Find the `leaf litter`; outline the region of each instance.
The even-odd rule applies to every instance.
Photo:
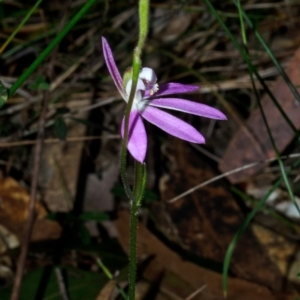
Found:
[[[0,188],[1,240],[4,246],[0,262],[2,285],[0,292],[1,299],[9,299],[12,277],[15,271],[16,249],[22,242],[23,221],[26,220],[34,154],[32,146],[35,142],[41,101],[46,90],[50,92],[50,100],[46,117],[46,132],[38,184],[37,220],[34,225],[31,248],[26,264],[22,297],[42,292],[44,299],[60,299],[61,293],[53,266],[58,264],[63,272],[63,285],[68,287],[69,296],[76,300],[82,288],[84,299],[116,299],[118,293],[114,281],[109,281],[95,262],[95,255],[100,257],[126,292],[128,230],[126,210],[130,207],[121,193],[115,194],[110,190],[119,183],[118,172],[120,133],[120,121],[124,113],[124,106],[111,81],[105,67],[100,41],[101,35],[109,36],[119,68],[124,71],[131,63],[131,53],[137,38],[137,16],[135,3],[103,1],[97,4],[60,44],[55,57],[53,79],[44,78],[51,61],[46,60],[8,102],[4,94],[0,97],[5,103],[0,112],[1,128],[0,146],[2,175]],[[147,166],[149,179],[147,189],[155,192],[156,201],[147,202],[141,210],[139,255],[140,265],[140,299],[222,299],[221,278],[220,273],[223,254],[240,222],[253,203],[243,199],[250,195],[249,186],[264,190],[280,176],[274,164],[266,165],[242,180],[236,187],[244,196],[234,196],[229,183],[212,184],[206,192],[200,190],[180,200],[180,204],[166,204],[165,201],[210,178],[245,163],[238,164],[237,156],[245,157],[245,151],[238,146],[228,150],[238,130],[250,130],[248,123],[255,112],[255,99],[246,65],[206,6],[193,1],[178,3],[169,2],[151,2],[151,29],[143,57],[144,65],[156,69],[160,82],[172,81],[200,85],[201,89],[188,96],[190,100],[210,105],[227,112],[228,122],[219,124],[211,120],[198,120],[191,116],[177,115],[201,130],[207,141],[204,149],[223,162],[220,171],[210,158],[187,145],[182,152],[179,144],[151,126],[146,127],[152,137],[148,142]],[[243,240],[235,253],[232,264],[228,299],[287,299],[293,299],[299,290],[298,268],[299,260],[298,248],[299,234],[298,217],[271,215],[272,205],[257,216],[247,233],[250,256],[243,256]],[[0,79],[7,89],[15,81],[56,34],[60,19],[72,15],[83,3],[70,1],[62,11],[60,2],[43,3],[1,54],[2,71]],[[299,47],[298,26],[299,3],[291,1],[287,2],[246,1],[242,5],[255,21],[258,28],[282,65],[287,66]],[[248,27],[249,54],[259,73],[271,89],[279,88],[278,72]],[[1,9],[6,12],[1,21],[1,38],[3,44],[30,7],[30,3],[5,1]],[[235,36],[240,40],[238,16],[230,1],[223,1],[218,8]],[[294,135],[290,135],[281,151],[286,155],[299,152],[299,147]],[[296,195],[299,197],[299,170],[295,170],[289,177]],[[52,268],[46,289],[40,292],[36,288],[48,268]],[[287,202],[283,185],[276,203]],[[292,280],[285,286],[278,284],[283,276]],[[215,200],[219,192],[228,200]],[[260,95],[264,97],[263,87],[257,84]],[[73,294],[73,283],[79,287],[78,293]],[[244,133],[242,137],[249,142],[249,135]],[[190,202],[198,206],[198,211],[192,208]],[[287,169],[292,162],[288,160],[285,164]],[[288,97],[285,91],[281,99]],[[279,137],[287,139],[283,132]],[[262,158],[255,155],[256,162]],[[189,159],[195,162],[189,166]],[[81,281],[82,287],[75,280]],[[88,217],[90,225],[86,226]]]

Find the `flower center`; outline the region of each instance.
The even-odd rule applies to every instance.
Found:
[[[155,72],[150,68],[142,68],[140,72],[137,84],[135,95],[134,97],[132,109],[139,109],[139,110],[143,109],[144,105],[141,105],[141,100],[142,100],[145,93],[147,91],[149,92],[151,96],[158,91],[158,84],[156,83],[157,79]],[[127,101],[128,102],[129,97],[132,85],[132,79],[130,79],[126,85]]]

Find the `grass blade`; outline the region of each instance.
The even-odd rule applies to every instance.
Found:
[[[272,51],[267,44],[259,32],[256,30],[254,25],[248,16],[245,11],[243,11],[241,7],[240,9],[242,14],[244,19],[245,19],[248,24],[261,44],[264,48],[271,59],[278,70],[283,79],[285,80],[291,91],[294,95],[296,99],[300,102],[300,96],[297,90],[289,78],[280,64],[277,60]],[[239,5],[237,0],[232,0],[234,4],[238,7]]]
[[[238,42],[229,29],[222,19],[219,14],[209,0],[204,0],[224,30],[231,40],[236,49],[240,52],[241,56],[251,69],[255,76],[263,87],[265,91],[272,100],[275,105],[282,115],[285,120],[291,128],[295,134],[300,140],[300,135],[297,129],[292,122],[285,112],[281,107],[277,100],[266,84],[262,77],[259,74],[257,70],[253,64],[252,63],[247,54],[243,48]]]
[[[9,97],[11,97],[16,91],[27,79],[36,69],[42,62],[53,50],[60,42],[65,36],[74,26],[87,12],[90,8],[97,0],[88,0],[85,4],[75,15],[71,20],[64,28],[52,41],[36,59],[24,73],[17,79],[9,90]]]
[[[34,5],[28,12],[25,17],[20,23],[17,27],[8,38],[5,42],[0,49],[0,54],[3,53],[3,52],[8,45],[13,39],[18,32],[23,26],[34,12],[43,0],[38,0]]]
[[[261,210],[264,205],[265,205],[266,201],[271,194],[275,189],[279,187],[283,180],[283,177],[280,177],[275,183],[265,196],[258,202],[250,213],[249,213],[244,221],[233,238],[226,252],[224,260],[222,276],[223,292],[225,297],[227,296],[228,286],[228,273],[231,260],[235,247],[240,237],[248,226],[250,222],[259,210]],[[300,159],[299,159],[293,163],[290,170],[286,173],[288,174],[294,169],[298,167],[300,164]]]

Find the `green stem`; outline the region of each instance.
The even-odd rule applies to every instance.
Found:
[[[128,299],[130,300],[134,300],[135,298],[135,293],[136,271],[136,264],[137,258],[136,254],[137,246],[137,236],[138,214],[138,205],[137,201],[132,201],[131,203],[130,224],[130,246],[129,251],[130,249],[129,258],[129,282]]]
[[[135,181],[134,192],[135,200],[137,201],[138,207],[141,203],[141,201],[143,197],[146,183],[146,174],[147,176],[146,169],[146,165],[138,162],[136,162],[135,167],[136,174],[135,177]]]
[[[139,39],[136,47],[134,51],[133,59],[132,82],[132,86],[129,97],[128,103],[126,107],[125,115],[124,130],[124,137],[122,142],[121,159],[121,175],[125,190],[127,195],[130,200],[132,200],[132,193],[128,181],[126,171],[126,166],[127,148],[129,129],[129,117],[131,110],[133,102],[141,66],[141,61],[140,57],[148,31],[149,15],[149,0],[139,0]]]
[[[42,62],[53,50],[60,42],[73,27],[86,13],[88,10],[97,0],[88,0],[86,4],[80,9],[66,26],[42,52],[30,66],[17,80],[11,87],[8,93],[10,98],[15,92],[27,79],[36,69]]]
[[[138,55],[137,57],[136,52],[134,53],[133,64],[132,86],[130,93],[128,103],[126,107],[125,113],[124,132],[124,137],[122,142],[121,157],[121,175],[125,190],[128,197],[131,201],[133,200],[133,196],[128,182],[126,170],[127,145],[128,141],[129,131],[129,117],[134,98],[135,93],[141,64]]]
[[[241,28],[241,32],[243,43],[244,44],[246,45],[247,43],[247,39],[246,35],[245,28],[243,20],[243,16],[241,12],[242,9],[241,6],[240,0],[238,0],[238,8],[240,23]]]
[[[17,27],[5,42],[0,49],[0,54],[4,51],[8,44],[12,41],[15,36],[24,25],[37,8],[43,0],[38,0],[35,4],[29,11],[25,17],[20,23]]]
[[[149,7],[149,0],[139,0],[139,39],[136,48],[134,49],[132,71],[132,85],[127,106],[126,105],[124,128],[124,137],[122,142],[121,161],[121,175],[126,193],[131,203],[130,224],[130,242],[129,265],[129,285],[128,300],[135,300],[135,292],[136,270],[137,259],[136,255],[137,239],[138,209],[141,202],[146,181],[146,176],[145,165],[136,161],[135,164],[135,179],[133,193],[131,190],[128,182],[126,169],[127,146],[129,134],[129,118],[136,91],[141,65],[141,60],[140,58],[147,34],[148,30],[149,16],[148,17]]]
[[[137,48],[139,51],[138,56],[140,56],[141,52],[145,42],[146,37],[148,32],[149,15],[149,0],[140,0],[139,7],[139,19],[140,23],[139,28],[139,39],[138,43]]]
[[[136,266],[137,258],[136,254],[137,240],[138,214],[138,210],[142,199],[145,187],[146,181],[146,170],[145,165],[135,161],[135,184],[133,192],[133,199],[131,202],[130,226],[130,243],[129,266],[129,285],[128,300],[135,300],[135,293],[136,271],[137,267]]]

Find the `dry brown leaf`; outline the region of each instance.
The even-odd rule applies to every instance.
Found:
[[[45,219],[40,219],[42,220],[37,220],[34,224],[32,233],[31,237],[31,241],[36,242],[48,240],[55,240],[60,238],[62,232],[62,228],[57,221]]]
[[[252,140],[247,137],[241,128],[234,136],[229,144],[219,166],[220,170],[224,173],[247,164],[275,157],[275,153],[266,128],[264,124],[262,116],[258,107],[251,115],[245,124],[253,136]],[[292,140],[295,135],[293,131],[286,122],[268,95],[265,95],[261,102],[276,145],[280,152],[284,150]],[[300,106],[298,102],[283,79],[279,78],[274,86],[271,90],[281,107],[289,117],[297,129],[300,129]],[[296,88],[300,86],[300,68],[298,67],[300,63],[300,50],[298,48],[285,71]],[[250,176],[262,168],[265,165],[261,164],[257,166],[228,176],[229,180],[233,183],[244,181]],[[297,91],[300,92],[300,87]]]
[[[38,23],[36,24],[26,24],[20,28],[21,29],[17,32],[20,33],[25,34],[29,34],[47,30],[48,24],[46,23]],[[14,31],[16,29],[13,27],[11,28],[7,28],[6,27],[5,32],[10,33]]]
[[[1,225],[5,226],[10,231],[18,236],[19,240],[21,240],[24,234],[25,226],[28,217],[30,197],[26,189],[21,186],[17,181],[10,177],[4,177],[1,173],[0,180],[0,219]],[[44,219],[47,213],[46,209],[41,202],[36,202],[36,211],[37,219],[34,224],[31,239],[33,241],[38,241],[56,239],[60,237],[62,229],[60,225],[56,221]]]
[[[102,289],[98,295],[96,299],[97,300],[110,300],[113,292],[115,290],[117,282],[115,281],[117,280],[110,280]]]
[[[5,177],[1,175],[0,180],[0,219],[4,218],[8,218],[16,222],[22,222],[28,219],[28,209],[29,205],[30,197],[26,189],[21,186],[17,181],[10,177]],[[36,202],[36,208],[37,218],[40,219],[44,218],[46,215],[46,210],[40,202]]]
[[[185,142],[170,138],[168,146],[164,148],[169,162],[170,169],[160,184],[161,202],[156,202],[151,209],[156,219],[156,225],[167,237],[184,249],[205,259],[221,264],[229,245],[242,223],[243,215],[235,200],[227,190],[225,185],[220,181],[207,185],[187,196],[173,203],[166,202],[188,189],[217,176],[207,161],[200,156],[196,155],[192,148],[188,147]],[[230,270],[237,277],[264,285],[274,290],[282,291],[287,288],[286,281],[276,266],[270,259],[268,255],[251,231],[247,229],[239,240],[233,255]]]
[[[80,163],[83,147],[87,144],[83,141],[72,144],[62,142],[55,144],[44,145],[39,178],[39,183],[44,189],[44,200],[48,208],[52,212],[67,212],[71,210],[73,206],[73,199],[75,199],[76,190],[77,186],[78,174],[80,167]],[[68,125],[68,135],[73,136],[84,136],[86,132],[86,126],[74,122],[69,124]],[[79,113],[76,117],[84,119],[86,117],[86,113]]]
[[[298,245],[296,242],[291,241],[282,235],[277,234],[277,233],[272,231],[257,224],[253,224],[252,227],[254,233],[257,237],[259,239],[260,243],[264,245],[271,259],[278,267],[283,275],[287,276],[288,275],[291,263],[294,259],[295,255],[297,251]],[[297,273],[293,275],[295,279]]]

